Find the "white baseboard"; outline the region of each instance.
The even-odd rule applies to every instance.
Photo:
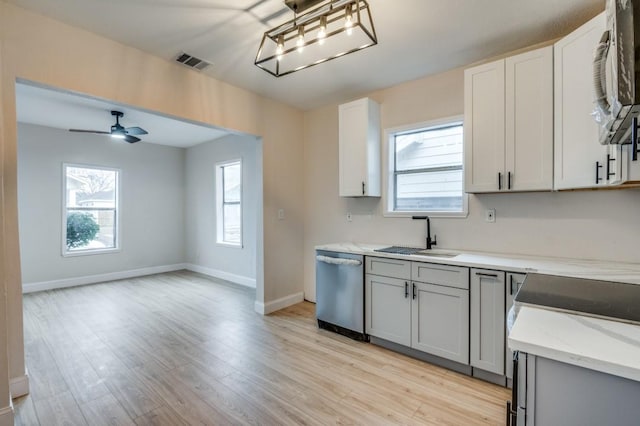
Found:
[[[12,404],[7,407],[1,408],[0,409],[0,426],[14,426],[14,412]]]
[[[256,280],[253,278],[243,276],[223,271],[205,267],[199,265],[191,264],[185,264],[185,269],[212,277],[217,278],[237,284],[248,287],[252,288],[256,288]]]
[[[254,307],[256,312],[262,315],[266,315],[293,305],[302,302],[304,299],[304,293],[300,292],[269,302],[263,303],[256,301]]]
[[[10,379],[10,392],[12,398],[17,398],[29,394],[29,377],[27,372],[23,375],[15,378]]]
[[[176,264],[172,265],[166,265],[150,267],[132,270],[109,273],[64,279],[23,284],[23,294],[47,290],[63,288],[123,279],[155,274],[169,272],[186,269],[186,264]]]

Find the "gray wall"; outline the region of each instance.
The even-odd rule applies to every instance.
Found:
[[[195,270],[229,279],[250,286],[255,286],[256,270],[256,227],[258,220],[258,189],[261,184],[261,176],[257,162],[257,148],[259,143],[254,136],[228,136],[223,138],[189,148],[186,155],[186,180],[187,184],[186,207],[186,262],[196,266]],[[243,248],[236,248],[216,244],[216,229],[215,164],[220,162],[242,158],[243,189],[242,198],[243,230]]]
[[[108,137],[79,134],[57,129],[25,124],[18,124],[18,197],[20,244],[23,284],[125,271],[158,266],[178,264],[184,262],[184,177],[185,149],[143,143],[131,144],[113,140]],[[61,257],[62,219],[62,166],[64,162],[120,168],[121,172],[120,217],[121,221],[121,251],[115,253],[69,257]]]

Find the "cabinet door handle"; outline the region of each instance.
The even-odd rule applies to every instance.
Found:
[[[498,279],[498,274],[487,273],[479,272],[474,273],[478,276],[489,277]]]
[[[405,298],[408,298],[409,294],[408,286],[408,282],[405,281]]]
[[[632,161],[637,161],[638,159],[638,120],[637,116],[632,118],[632,124],[631,133],[632,153]]]
[[[603,178],[599,176],[600,170],[603,166],[601,165],[599,161],[597,161],[596,164],[596,182],[594,183],[598,184],[602,179]]]
[[[611,162],[615,162],[616,159],[615,158],[611,158],[611,154],[607,154],[607,158],[606,177],[607,182],[611,176],[615,176],[615,171],[611,172],[612,167],[611,166]]]
[[[514,293],[514,285],[515,281],[513,275],[510,275],[510,295],[513,295]]]
[[[362,195],[365,195],[365,183],[363,180],[362,185]]]
[[[412,298],[415,300],[417,296],[416,290],[416,286],[414,282],[412,285]]]
[[[511,189],[512,173],[510,172],[508,172],[508,187],[509,191]]]
[[[498,190],[502,190],[502,176],[501,172],[498,172]]]

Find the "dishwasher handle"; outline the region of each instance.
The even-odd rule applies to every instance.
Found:
[[[362,265],[362,261],[354,259],[337,258],[328,256],[321,255],[317,255],[316,260],[324,263],[338,265],[354,266],[358,266]]]

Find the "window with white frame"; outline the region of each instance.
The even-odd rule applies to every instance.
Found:
[[[241,160],[235,160],[229,162],[217,164],[216,169],[217,230],[217,242],[221,244],[227,244],[235,246],[242,246],[242,171]]]
[[[466,215],[467,205],[463,185],[463,124],[460,118],[388,132],[389,138],[389,163],[387,212],[391,214],[410,214],[415,212],[446,216],[459,216]]]
[[[118,233],[118,205],[119,171],[115,169],[88,166],[64,164],[63,169],[64,201],[63,224],[63,255],[88,254],[117,250],[119,242]]]

